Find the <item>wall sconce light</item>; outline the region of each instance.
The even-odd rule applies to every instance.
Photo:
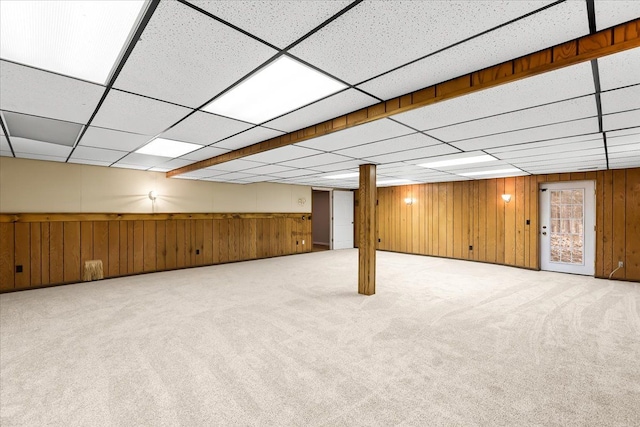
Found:
[[[154,190],[153,190],[148,193],[148,195],[149,199],[154,203],[158,195],[156,191]]]
[[[509,203],[511,200],[511,195],[509,194],[504,194],[501,196],[503,200],[505,203]]]
[[[414,204],[414,203],[416,200],[410,197],[408,197],[404,199],[405,204],[410,205]]]
[[[302,206],[306,204],[306,198],[299,198],[298,201],[298,205]]]

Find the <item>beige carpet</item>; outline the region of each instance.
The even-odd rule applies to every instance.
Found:
[[[524,270],[470,262],[378,252],[378,295],[367,297],[357,295],[357,250],[340,250],[156,274],[0,295],[0,425],[5,426],[194,426],[243,425],[255,426],[456,425],[566,425],[623,426],[640,425],[640,284]]]

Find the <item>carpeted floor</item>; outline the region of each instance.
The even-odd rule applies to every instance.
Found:
[[[0,295],[0,425],[5,426],[191,426],[245,425],[254,426],[458,425],[465,426],[565,425],[622,426],[640,425],[640,285],[461,261],[378,252],[377,295],[368,297],[357,295],[357,250],[341,250],[139,276]]]

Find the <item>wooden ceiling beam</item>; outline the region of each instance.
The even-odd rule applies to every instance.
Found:
[[[630,49],[640,47],[640,18],[621,25],[531,54],[488,68],[474,72],[361,109],[312,126],[204,160],[166,172],[168,178],[300,142],[412,110],[443,101],[548,72]]]

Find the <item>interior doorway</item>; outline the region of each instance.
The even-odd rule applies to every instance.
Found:
[[[594,276],[595,272],[595,185],[593,181],[573,181],[558,183],[546,183],[540,185],[540,239],[541,269],[544,270]]]
[[[313,249],[314,251],[329,250],[331,246],[331,190],[313,190],[312,192],[312,237]]]

